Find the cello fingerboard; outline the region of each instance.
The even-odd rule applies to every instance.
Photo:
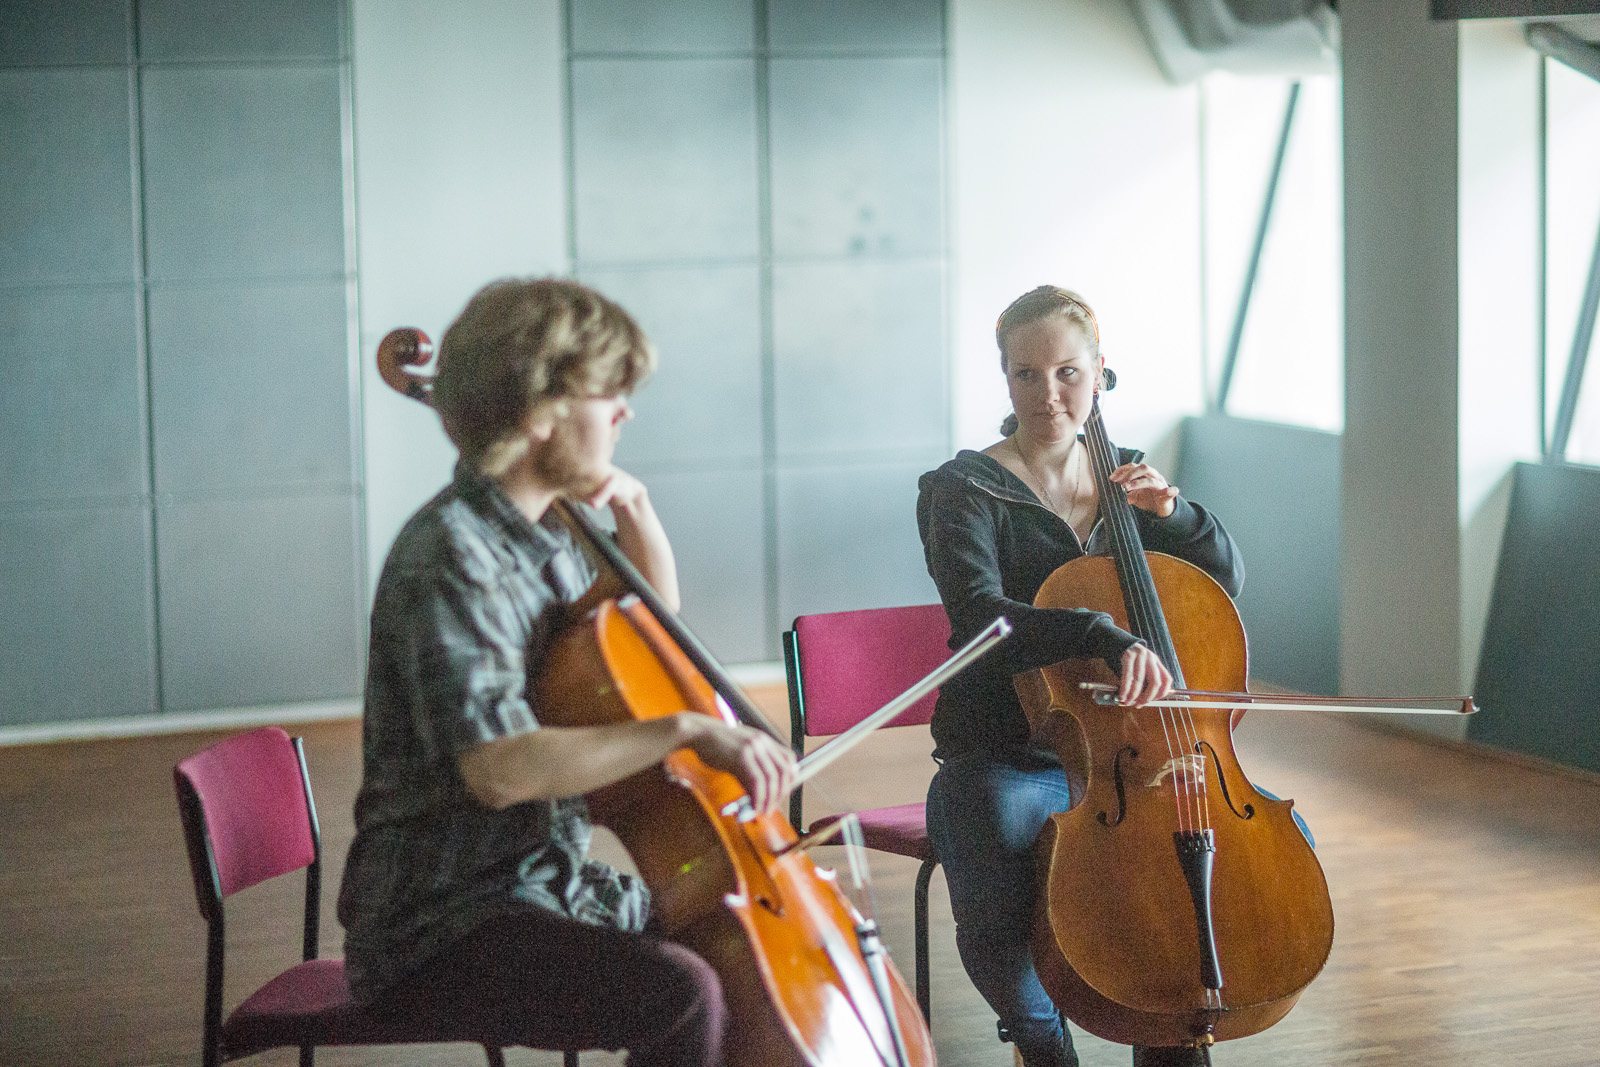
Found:
[[[1118,453],[1107,437],[1097,395],[1090,415],[1084,426],[1084,435],[1100,500],[1101,515],[1108,533],[1131,632],[1154,650],[1172,673],[1175,687],[1184,687],[1183,675],[1168,626],[1145,555],[1132,507],[1123,488],[1109,478],[1119,465]]]

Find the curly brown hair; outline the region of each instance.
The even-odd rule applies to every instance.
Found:
[[[620,306],[594,290],[570,280],[545,279],[499,279],[478,291],[443,336],[432,397],[448,435],[464,459],[492,477],[503,475],[528,452],[527,421],[542,405],[559,405],[566,398],[628,394],[644,382],[656,367],[656,351],[633,318]]]

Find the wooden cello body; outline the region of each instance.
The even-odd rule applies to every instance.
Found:
[[[687,750],[591,796],[592,813],[619,836],[652,893],[652,920],[662,934],[698,952],[721,977],[730,1016],[724,1052],[729,1067],[897,1065],[896,1043],[902,1043],[908,1067],[930,1067],[935,1061],[931,1040],[914,997],[892,966],[888,968],[893,1014],[882,1011],[855,930],[859,918],[844,899],[834,873],[815,866],[786,820],[774,812],[744,822],[733,809],[745,794],[735,777],[712,770]],[[540,680],[541,718],[552,725],[586,725],[661,717],[686,709],[719,716],[715,692],[636,598],[607,599],[559,637]]]
[[[1057,737],[1064,765],[1083,767],[1087,783],[1082,801],[1047,820],[1038,841],[1039,897],[1032,951],[1041,981],[1065,1016],[1102,1039],[1141,1046],[1198,1046],[1257,1033],[1281,1019],[1324,966],[1332,945],[1333,915],[1323,871],[1291,814],[1292,802],[1268,798],[1250,785],[1231,744],[1236,711],[1228,708],[1132,708],[1099,705],[1079,683],[1116,680],[1104,663],[1079,658],[1018,677],[1018,689],[1037,737]],[[1202,570],[1172,556],[1142,552],[1124,493],[1107,477],[1116,464],[1096,407],[1085,428],[1114,556],[1082,556],[1057,569],[1036,594],[1036,606],[1104,611],[1163,656],[1179,688],[1245,692],[1249,648],[1237,611],[1225,591]]]

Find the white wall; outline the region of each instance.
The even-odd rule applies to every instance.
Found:
[[[1057,284],[1081,291],[1102,321],[1102,349],[1121,378],[1105,405],[1108,429],[1117,443],[1153,450],[1152,460],[1171,469],[1173,433],[1182,416],[1202,409],[1198,88],[1165,82],[1127,5],[1096,0],[950,0],[948,67],[952,236],[953,437],[958,448],[981,448],[996,440],[998,422],[1010,410],[993,335],[995,319],[1012,299],[1039,284]]]
[[[1102,319],[1104,350],[1122,377],[1106,408],[1113,437],[1171,467],[1173,433],[1182,416],[1202,409],[1198,89],[1166,83],[1125,5],[1054,0],[951,0],[948,63],[955,435],[958,447],[987,446],[1008,406],[991,333],[999,310],[1024,290],[1048,281],[1082,290]],[[463,7],[434,0],[353,0],[354,89],[369,573],[374,579],[400,523],[447,479],[454,455],[431,414],[383,387],[371,365],[377,342],[394,325],[419,325],[436,340],[472,291],[494,276],[565,271],[568,267],[563,57],[559,0],[496,0]]]
[[[1106,404],[1112,436],[1171,468],[1176,423],[1204,405],[1199,88],[1165,81],[1126,5],[1086,0],[950,0],[948,89],[954,437],[957,447],[985,447],[1008,407],[991,331],[998,312],[1016,295],[1044,281],[1079,289],[1102,317],[1104,349],[1122,381]],[[469,295],[491,277],[568,270],[564,79],[560,0],[491,0],[465,7],[433,0],[353,0],[354,91],[368,561],[374,579],[400,523],[447,479],[454,454],[430,412],[393,394],[376,378],[371,359],[381,336],[396,325],[419,325],[437,339]],[[1435,453],[1459,452],[1458,541],[1442,553],[1450,587],[1447,688],[1470,686],[1488,605],[1514,460],[1534,457],[1537,432],[1531,367],[1536,345],[1536,60],[1513,26],[1490,22],[1462,24],[1459,46],[1460,386],[1457,423]],[[1359,621],[1344,655],[1371,658]],[[1393,75],[1397,90],[1413,96],[1418,74]],[[1389,653],[1388,639],[1373,631],[1370,644]]]
[[[496,276],[564,273],[567,269],[565,70],[559,0],[479,0],[466,5],[441,0],[353,0],[353,51],[357,213],[369,577],[374,580],[404,519],[447,481],[455,455],[432,413],[386,388],[375,374],[374,354],[381,336],[398,325],[420,326],[438,343],[444,329],[476,289]]]

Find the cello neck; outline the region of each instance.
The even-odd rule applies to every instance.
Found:
[[[621,550],[614,540],[592,520],[582,507],[563,499],[555,505],[568,525],[600,554],[617,577],[645,606],[743,724],[760,730],[787,745],[755,705],[732,680],[703,644],[664,603],[654,589]]]
[[[1109,477],[1120,464],[1119,455],[1106,434],[1097,395],[1091,413],[1084,426],[1084,436],[1099,497],[1101,514],[1109,539],[1127,614],[1129,630],[1155,651],[1173,675],[1174,685],[1181,688],[1184,684],[1181,668],[1145,555],[1132,507],[1123,488]]]

